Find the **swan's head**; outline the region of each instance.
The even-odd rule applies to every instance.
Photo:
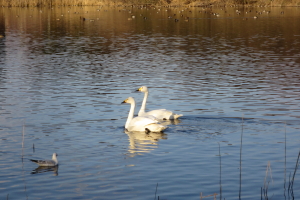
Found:
[[[127,99],[122,102],[123,103],[129,103],[130,104],[135,103],[135,101],[133,97],[128,97]]]
[[[144,92],[148,92],[148,88],[145,86],[140,87],[137,91]]]

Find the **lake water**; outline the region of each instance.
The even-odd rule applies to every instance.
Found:
[[[211,9],[195,8],[135,7],[62,7],[58,8],[0,8],[0,64],[0,199],[158,199],[200,199],[200,195],[205,196],[217,194],[216,199],[300,199],[299,172],[294,173],[299,151],[300,108],[300,8],[215,8]],[[184,115],[178,120],[165,122],[169,128],[163,133],[137,133],[123,132],[130,106],[120,103],[131,95],[136,99],[139,108],[144,94],[133,92],[143,85],[148,86],[150,93],[147,104],[148,110],[165,108]],[[58,153],[59,168],[40,169],[28,159],[51,159],[53,151]],[[203,199],[215,199],[211,196]]]

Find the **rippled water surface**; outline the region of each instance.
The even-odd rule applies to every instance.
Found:
[[[259,8],[245,9],[229,8],[223,9],[144,7],[65,7],[61,8],[0,8],[0,166],[0,199],[155,199],[200,199],[200,192],[204,196],[217,194],[216,199],[271,199],[299,199],[299,174],[295,169],[299,151],[300,105],[300,39],[299,8]],[[134,92],[142,85],[149,86],[150,93],[147,103],[147,109],[165,108],[184,115],[179,120],[163,122],[170,127],[163,133],[144,133],[124,132],[124,126],[130,106],[120,103],[130,96],[136,98],[138,110],[144,94]],[[28,159],[50,159],[53,152],[58,152],[59,168],[40,169]],[[214,199],[212,195],[204,199]]]

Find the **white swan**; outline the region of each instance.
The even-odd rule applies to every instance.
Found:
[[[148,88],[145,86],[141,86],[137,91],[143,92],[145,93],[141,108],[138,114],[138,116],[144,116],[151,115],[157,118],[158,119],[164,120],[175,119],[179,118],[179,117],[184,115],[180,114],[176,114],[171,111],[164,109],[153,110],[148,112],[145,112],[146,107],[146,103],[149,93]]]
[[[135,106],[136,105],[135,102],[134,98],[130,97],[127,98],[127,99],[122,102],[123,103],[127,103],[131,104],[131,107],[128,116],[125,126],[126,130],[129,131],[133,131],[152,132],[160,132],[167,128],[167,127],[160,124],[158,124],[157,120],[152,119],[154,118],[146,117],[137,117],[133,118],[134,114]]]

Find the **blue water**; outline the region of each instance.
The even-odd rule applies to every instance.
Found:
[[[297,171],[294,178],[293,195],[288,187],[294,172],[299,151],[299,128],[300,30],[298,26],[298,8],[285,8],[285,15],[280,14],[281,8],[272,8],[270,14],[260,16],[256,20],[245,14],[237,16],[234,9],[223,10],[215,8],[212,12],[220,12],[220,17],[208,14],[201,8],[182,9],[177,8],[167,9],[109,8],[98,11],[96,7],[50,9],[2,8],[0,12],[1,35],[6,36],[0,39],[0,166],[0,199],[155,199],[200,199],[200,193],[204,196],[217,194],[216,199],[260,199],[262,189],[267,190],[267,197],[274,199],[290,199],[299,197],[299,180]],[[164,122],[169,126],[164,133],[133,133],[123,131],[130,106],[120,103],[130,96],[135,97],[139,108],[144,94],[133,92],[143,85],[149,86],[150,94],[147,104],[147,109],[165,108],[184,115],[179,120]],[[50,159],[54,152],[58,153],[59,168],[40,169],[28,159]],[[191,16],[188,22],[180,18],[178,13]],[[84,16],[89,20],[81,21],[79,16]],[[173,22],[175,12],[179,22]],[[128,20],[134,14],[137,18]],[[204,199],[214,199],[212,195]],[[167,18],[172,15],[172,20]]]

